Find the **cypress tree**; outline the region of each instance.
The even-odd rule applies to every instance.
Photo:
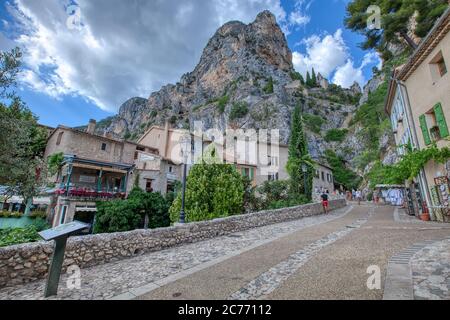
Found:
[[[311,77],[309,72],[308,70],[306,77],[306,85],[310,87],[311,87]]]
[[[310,200],[312,192],[313,162],[309,154],[306,136],[305,135],[303,125],[303,117],[302,117],[299,104],[298,106],[297,104],[292,115],[291,134],[289,144],[287,170],[291,179],[291,186],[290,191],[293,197],[294,196],[306,195],[307,199]],[[302,167],[303,165],[307,165],[308,169],[307,176],[307,184],[305,187],[305,179]]]
[[[316,74],[314,68],[312,68],[311,84],[312,87],[316,87],[317,85],[317,79]]]

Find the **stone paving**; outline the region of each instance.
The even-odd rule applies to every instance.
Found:
[[[357,220],[344,228],[331,233],[320,239],[312,243],[290,256],[284,261],[273,267],[256,278],[239,290],[232,294],[229,298],[231,300],[246,300],[265,299],[267,295],[268,295],[275,290],[285,281],[300,268],[313,256],[325,247],[344,237],[354,230],[360,227],[367,222],[370,216],[374,214],[374,208],[371,208],[365,218]]]
[[[418,252],[412,257],[410,262],[412,271],[413,283],[414,299],[423,300],[450,300],[450,238],[442,241],[438,241],[432,244],[427,246]]]
[[[162,251],[151,253],[136,257],[81,270],[81,289],[69,289],[67,283],[72,283],[68,275],[62,275],[57,299],[84,299],[88,300],[109,299],[132,290],[146,285],[200,265],[240,251],[248,247],[256,245],[260,242],[278,238],[308,227],[328,222],[343,217],[351,210],[347,207],[333,212],[327,215],[308,217],[299,220],[261,227],[233,234],[228,236],[220,237],[197,243],[182,246]],[[46,281],[38,281],[24,285],[0,289],[0,300],[7,299],[44,299],[42,295]]]

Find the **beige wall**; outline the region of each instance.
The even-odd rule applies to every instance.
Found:
[[[313,194],[317,188],[320,190],[321,187],[328,190],[330,193],[334,191],[334,179],[332,170],[328,168],[321,165],[317,165],[316,168],[316,172],[317,170],[319,174],[319,178],[315,175],[313,179]],[[328,181],[328,175],[332,176],[331,177],[331,181]],[[323,174],[324,179],[322,179],[322,172]]]
[[[66,129],[58,128],[48,140],[45,154],[45,158],[55,153],[62,152],[66,154],[73,154],[79,157],[99,161],[130,164],[134,163],[134,157],[137,145],[131,143],[116,141],[98,136],[90,135],[84,133]],[[106,143],[106,150],[102,151],[102,143]],[[59,145],[56,143],[60,134],[62,134]]]
[[[417,132],[420,148],[422,149],[426,148],[423,135],[420,126],[419,117],[433,108],[437,103],[441,103],[445,118],[450,130],[450,33],[447,34],[432,52],[428,56],[425,60],[405,82],[408,92],[415,128]],[[424,168],[429,188],[434,185],[434,179],[438,173],[445,174],[445,169],[444,165],[437,164],[433,162],[429,162]],[[442,78],[438,73],[435,65],[431,63],[434,58],[441,51],[445,61],[448,72]],[[445,146],[450,147],[450,141],[448,137],[446,139],[442,139],[436,142],[440,149]]]

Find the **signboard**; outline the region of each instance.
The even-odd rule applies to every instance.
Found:
[[[73,234],[86,228],[90,228],[90,224],[83,223],[78,221],[74,221],[74,222],[63,224],[57,227],[39,232],[39,234],[45,241],[55,240],[55,245],[48,275],[47,283],[45,289],[44,293],[45,297],[53,296],[57,294],[58,286],[64,259],[66,245],[68,237]]]
[[[39,235],[46,241],[48,241],[63,237],[66,237],[74,233],[90,227],[90,225],[88,224],[77,221],[76,221],[69,223],[60,225],[54,228],[46,230],[39,232]]]
[[[91,183],[91,184],[95,183],[97,177],[96,176],[92,176],[80,175],[79,178],[79,182],[87,183]]]

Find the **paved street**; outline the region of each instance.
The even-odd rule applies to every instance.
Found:
[[[353,205],[324,216],[310,217],[295,221],[263,227],[180,247],[170,249],[83,270],[81,288],[70,290],[66,287],[67,276],[62,277],[58,299],[109,299],[113,298],[132,299],[382,299],[386,271],[389,259],[395,254],[416,243],[426,240],[437,240],[414,255],[412,263],[415,299],[448,299],[449,277],[449,253],[450,241],[441,240],[450,236],[450,226],[446,224],[426,223],[410,219],[401,211],[389,206]],[[44,280],[18,287],[0,289],[0,299],[42,299]],[[366,285],[369,276],[366,272],[370,265],[378,265],[381,270],[381,290],[369,290]]]

